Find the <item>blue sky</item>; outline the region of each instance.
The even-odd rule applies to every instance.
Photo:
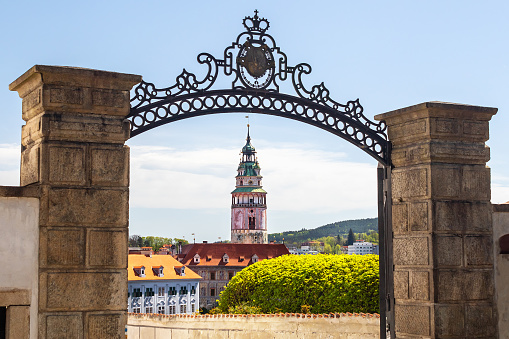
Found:
[[[500,111],[492,119],[490,137],[492,180],[492,202],[499,203],[509,201],[509,177],[505,135],[509,124],[509,44],[508,2],[499,1],[260,1],[253,3],[237,1],[89,1],[85,2],[51,1],[2,1],[0,16],[0,94],[2,123],[0,127],[0,185],[18,185],[21,114],[21,101],[17,94],[8,90],[8,84],[35,64],[74,66],[137,74],[161,87],[171,85],[183,68],[199,74],[203,69],[195,60],[199,52],[207,52],[220,58],[225,47],[229,46],[243,29],[242,19],[256,9],[272,23],[269,32],[288,57],[289,66],[307,61],[314,71],[303,80],[309,85],[325,82],[335,100],[342,102],[359,98],[368,119],[377,114],[427,101],[444,101],[484,106],[497,107]],[[130,229],[132,234],[190,238],[194,232],[198,240],[229,239],[230,219],[230,195],[241,148],[245,141],[245,114],[239,113],[192,118],[160,127],[129,140],[131,151],[131,174]],[[345,141],[314,127],[286,119],[261,115],[251,115],[251,135],[259,156],[265,188],[268,192],[268,218],[269,232],[315,227],[339,220],[376,216],[376,162]],[[223,86],[229,82],[219,79]]]

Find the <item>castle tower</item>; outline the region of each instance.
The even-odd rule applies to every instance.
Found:
[[[251,139],[249,133],[249,123],[248,126],[247,142],[242,149],[242,157],[238,169],[238,173],[236,177],[236,188],[232,193],[231,235],[231,243],[264,244],[268,243],[266,212],[266,191],[262,189],[262,177],[260,174],[260,167],[257,160],[255,148],[251,144]]]

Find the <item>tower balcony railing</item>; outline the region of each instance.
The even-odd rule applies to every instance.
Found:
[[[246,234],[250,233],[267,232],[267,230],[265,229],[232,229],[232,233],[246,233]]]
[[[266,204],[256,203],[241,203],[237,204],[232,204],[232,208],[237,207],[255,207],[266,208]]]

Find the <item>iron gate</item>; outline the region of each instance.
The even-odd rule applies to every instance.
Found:
[[[204,77],[200,78],[184,69],[176,78],[175,84],[165,88],[157,88],[154,84],[143,81],[134,89],[134,94],[131,99],[131,109],[127,118],[130,122],[132,137],[164,124],[192,117],[217,113],[246,112],[268,114],[296,120],[321,128],[340,137],[353,144],[377,160],[380,164],[377,171],[378,183],[378,224],[380,240],[380,321],[381,337],[386,338],[388,329],[393,339],[394,331],[392,256],[391,192],[390,186],[391,164],[390,156],[391,146],[386,133],[387,128],[385,122],[373,122],[364,116],[362,107],[358,99],[343,104],[331,99],[329,90],[323,83],[307,88],[302,81],[303,76],[311,73],[311,65],[304,63],[289,67],[286,55],[277,45],[273,37],[266,33],[270,25],[268,20],[259,16],[256,10],[254,17],[244,17],[243,24],[245,31],[239,34],[234,42],[224,50],[222,60],[203,52],[197,56],[198,63],[206,65],[207,71]],[[230,89],[212,89],[221,71],[232,80]],[[280,83],[290,80],[296,95],[280,93]]]

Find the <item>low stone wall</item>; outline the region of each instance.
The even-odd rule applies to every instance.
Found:
[[[128,319],[128,339],[164,339],[223,338],[323,338],[358,339],[378,339],[380,322],[379,314],[353,314],[349,313],[333,314],[296,314],[292,313],[280,314],[234,315],[227,314],[213,315],[170,315],[148,314],[136,314],[130,313]]]

